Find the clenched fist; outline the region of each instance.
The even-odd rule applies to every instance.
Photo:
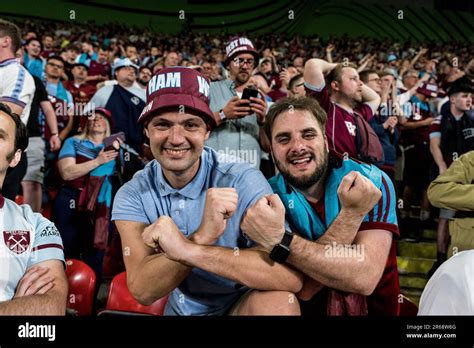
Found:
[[[211,245],[214,244],[223,233],[227,225],[227,221],[234,213],[237,208],[238,196],[236,189],[232,188],[209,188],[206,194],[206,200],[204,212],[200,226],[194,235],[202,242],[199,243]]]
[[[169,216],[161,216],[159,219],[145,229],[142,235],[142,239],[146,245],[156,250],[160,250],[166,254],[169,259],[180,262],[182,257],[185,255],[185,251],[187,246],[192,243],[183,235],[174,222]]]
[[[278,195],[272,194],[261,198],[251,207],[247,211],[241,223],[241,230],[255,242],[259,244],[269,251],[277,244],[281,242],[285,231],[284,220],[285,222],[285,208]]]
[[[358,172],[352,171],[343,178],[340,184],[337,192],[342,208],[356,214],[361,217],[362,217],[372,210],[375,205],[380,199],[382,195],[381,191],[368,179]]]

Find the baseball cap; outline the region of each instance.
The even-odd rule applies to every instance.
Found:
[[[253,55],[256,62],[259,60],[259,56],[252,43],[248,38],[242,37],[232,38],[227,44],[226,47],[226,56],[225,65],[227,65],[239,54],[244,53],[248,53]]]
[[[114,124],[114,123],[111,111],[105,108],[101,107],[97,107],[92,111],[92,115],[88,114],[89,117],[81,117],[80,120],[80,127],[81,129],[85,129],[86,123],[87,125],[88,120],[93,120],[95,116],[96,113],[99,113],[107,118],[108,121],[111,129],[113,128]]]
[[[389,62],[397,60],[397,56],[393,54],[389,54],[387,58],[387,62],[389,63]]]
[[[113,72],[117,71],[117,69],[124,67],[128,67],[130,66],[134,68],[138,72],[139,67],[135,64],[128,58],[122,58],[117,60],[113,67]]]
[[[186,67],[169,67],[161,70],[149,80],[147,87],[147,103],[142,112],[138,120],[139,123],[143,122],[149,116],[160,110],[167,108],[178,108],[182,106],[186,109],[190,109],[204,120],[211,130],[216,127],[216,122],[209,107],[209,94],[210,82],[206,77],[196,70]]]
[[[417,92],[424,95],[428,97],[437,97],[438,95],[438,87],[437,85],[432,83],[425,82],[415,91]]]

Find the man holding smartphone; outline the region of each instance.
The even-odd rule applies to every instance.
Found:
[[[226,46],[226,53],[227,57],[224,63],[229,73],[229,78],[221,81],[212,82],[210,86],[210,107],[218,126],[211,134],[206,144],[218,152],[236,156],[258,168],[260,167],[261,147],[266,148],[267,142],[262,128],[265,117],[267,106],[262,92],[257,90],[247,90],[251,85],[252,71],[257,63],[259,56],[252,43],[249,39],[241,37],[232,39]]]

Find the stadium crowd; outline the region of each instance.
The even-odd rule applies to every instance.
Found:
[[[126,269],[130,291],[140,303],[150,304],[169,293],[165,315],[212,314],[399,315],[396,239],[420,240],[423,228],[437,229],[438,260],[429,273],[433,273],[454,251],[474,249],[474,240],[465,232],[472,228],[473,207],[464,188],[456,195],[452,186],[440,188],[445,173],[450,175],[447,184],[463,184],[448,169],[465,162],[466,178],[474,172],[474,113],[472,107],[474,64],[472,44],[427,42],[423,45],[379,39],[345,37],[307,37],[272,34],[255,36],[189,33],[165,35],[145,29],[118,24],[68,23],[27,20],[17,23],[21,31],[5,20],[0,21],[0,131],[3,148],[10,140],[13,152],[2,149],[2,199],[3,249],[14,252],[21,260],[0,265],[0,313],[63,313],[67,288],[60,263],[64,258],[84,260],[94,271],[99,282]],[[327,257],[327,246],[361,246],[365,254],[363,263],[349,257],[343,262]],[[288,294],[296,294],[301,301],[288,307]],[[20,207],[12,203],[21,195],[24,204]],[[28,295],[43,295],[36,304]],[[231,256],[241,248],[239,262]],[[36,237],[23,233],[34,228]]]

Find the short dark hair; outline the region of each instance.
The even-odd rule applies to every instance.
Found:
[[[42,49],[43,51],[43,46],[41,41],[39,40],[41,39],[35,38],[31,38],[26,41],[24,47],[28,46],[31,42],[36,41],[39,43],[41,51]]]
[[[290,79],[288,86],[289,90],[291,91],[296,83],[298,81],[304,77],[303,74],[298,74],[294,76]]]
[[[13,23],[10,22],[2,19],[0,19],[0,37],[4,37],[7,36],[11,38],[12,44],[12,53],[15,54],[21,46],[21,34],[19,27]]]
[[[271,106],[265,118],[264,129],[266,135],[271,144],[272,138],[271,133],[274,122],[277,117],[281,114],[290,110],[302,110],[310,112],[314,117],[320,126],[323,134],[325,133],[325,127],[327,119],[327,115],[318,102],[314,98],[310,97],[292,98],[288,97],[279,100]]]
[[[46,61],[49,62],[51,60],[56,60],[62,62],[64,66],[66,64],[64,60],[61,56],[57,55],[52,55],[54,56],[49,56]]]
[[[152,69],[151,69],[147,66],[142,66],[139,68],[139,72],[140,72],[145,69],[151,70],[150,71],[153,75]]]
[[[10,116],[13,120],[15,124],[15,134],[14,153],[18,150],[25,151],[28,146],[29,139],[28,138],[28,133],[26,125],[22,122],[20,116],[12,112],[11,108],[7,105],[3,103],[0,103],[0,111],[5,113]]]
[[[71,50],[76,52],[79,53],[81,52],[81,50],[77,45],[77,44],[72,43],[70,44],[66,47],[66,51]]]
[[[369,79],[369,75],[374,74],[378,74],[378,72],[376,70],[372,69],[366,69],[368,70],[363,70],[363,71],[359,73],[359,79],[365,83],[367,83]]]

